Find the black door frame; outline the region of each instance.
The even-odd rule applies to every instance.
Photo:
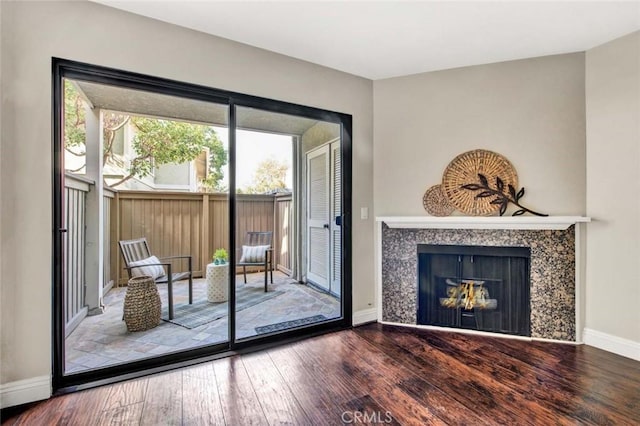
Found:
[[[226,356],[238,352],[254,350],[288,341],[335,330],[349,328],[352,324],[352,267],[351,263],[352,209],[352,120],[351,115],[188,83],[64,59],[52,58],[52,183],[53,206],[52,219],[53,276],[52,319],[53,346],[52,367],[53,375],[52,382],[54,393],[62,393],[168,370]],[[63,246],[65,233],[64,224],[64,147],[63,100],[64,92],[62,83],[64,78],[79,80],[215,103],[229,105],[229,186],[230,262],[235,265],[235,196],[236,184],[235,180],[236,106],[247,107],[341,124],[341,152],[343,165],[342,188],[343,219],[342,246],[342,317],[313,325],[294,329],[278,334],[263,336],[236,342],[235,335],[236,316],[235,309],[230,309],[228,343],[205,346],[122,364],[66,375],[64,371],[65,355],[64,318],[64,280]],[[229,291],[229,307],[235,307],[235,291]],[[229,286],[235,277],[230,273]]]

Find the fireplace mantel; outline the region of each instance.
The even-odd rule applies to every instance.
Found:
[[[576,216],[549,216],[545,217],[531,216],[519,216],[515,217],[495,216],[485,217],[463,216],[449,216],[445,217],[423,216],[389,216],[387,217],[377,217],[376,222],[383,222],[390,228],[419,229],[508,229],[531,230],[564,230],[577,223],[584,223],[592,221],[590,217]]]

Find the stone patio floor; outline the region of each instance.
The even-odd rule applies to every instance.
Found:
[[[65,341],[66,357],[66,374],[132,361],[200,346],[226,342],[228,338],[228,316],[191,329],[164,321],[157,327],[150,330],[138,332],[128,332],[125,323],[122,319],[124,298],[126,287],[112,288],[104,298],[105,310],[103,314],[85,318]],[[340,304],[338,299],[305,284],[299,284],[284,274],[276,271],[273,276],[274,284],[269,284],[269,291],[282,290],[283,294],[238,312],[236,316],[236,333],[238,340],[257,335],[255,328],[309,317],[321,314],[328,319],[341,317]],[[174,282],[174,306],[188,302],[188,281]],[[193,280],[193,302],[206,298],[206,280],[202,278]],[[264,273],[259,273],[248,274],[248,286],[263,288]],[[166,284],[159,284],[158,288],[163,306],[167,304],[167,291]],[[244,286],[242,275],[236,275],[236,286]]]

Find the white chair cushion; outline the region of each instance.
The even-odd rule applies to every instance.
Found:
[[[148,258],[133,262],[129,264],[130,267],[137,266],[141,266],[143,267],[139,267],[131,269],[131,274],[133,277],[142,276],[151,276],[154,280],[159,277],[165,274],[163,266],[157,264],[161,263],[159,259],[155,256],[150,256]],[[144,266],[142,265],[155,265],[153,266]]]
[[[268,245],[250,246],[246,246],[242,245],[242,255],[239,263],[264,263],[265,261],[266,251],[271,247]]]

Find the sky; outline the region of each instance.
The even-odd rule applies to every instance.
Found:
[[[288,136],[250,131],[242,130],[237,130],[236,143],[236,188],[242,188],[251,185],[255,171],[260,162],[266,159],[272,158],[279,161],[288,163],[289,167],[285,182],[288,188],[292,188],[292,138]],[[215,130],[226,149],[228,149],[228,128],[222,127],[214,127]],[[224,169],[225,175],[223,181],[223,185],[228,185],[228,166]]]

